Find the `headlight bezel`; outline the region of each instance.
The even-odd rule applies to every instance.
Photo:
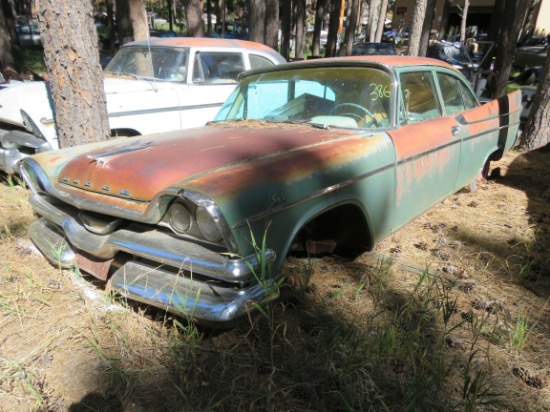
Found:
[[[195,240],[209,244],[224,247],[231,253],[237,253],[237,246],[231,231],[219,207],[208,197],[201,193],[185,190],[180,193],[174,200],[167,209],[163,218],[159,224],[170,229],[175,234],[178,236]],[[182,213],[186,209],[190,218],[190,222],[188,230],[184,231],[174,225],[172,214]],[[197,212],[201,218],[207,218],[206,221],[199,222],[197,218]]]

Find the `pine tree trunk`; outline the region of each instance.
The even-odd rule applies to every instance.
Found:
[[[386,17],[387,16],[388,0],[382,0],[382,2],[380,8],[380,17],[379,17],[377,29],[374,41],[377,42],[381,42],[384,30]]]
[[[305,34],[306,14],[306,0],[296,0],[296,21],[295,54],[295,59],[303,59],[304,55]]]
[[[274,49],[274,50],[278,50],[278,40],[279,18],[279,0],[266,0],[265,27],[265,33],[264,37],[266,45]]]
[[[8,30],[8,26],[4,10],[4,4],[2,0],[2,4],[0,8],[0,68],[3,72],[9,70],[15,71],[14,66],[14,60],[12,52],[12,43],[10,34]]]
[[[537,90],[531,105],[531,109],[525,132],[522,136],[522,140],[521,145],[524,150],[529,151],[548,145],[550,141],[550,54],[548,54],[545,63],[544,69],[538,84]]]
[[[507,85],[511,71],[512,63],[513,63],[517,40],[526,11],[526,0],[506,0],[506,4],[499,36],[497,44],[495,64],[496,80],[496,86],[493,98],[499,97],[505,94]]]
[[[341,12],[342,0],[332,0],[331,3],[331,7],[329,24],[325,54],[325,57],[334,57],[336,54],[337,43],[339,26],[340,12]]]
[[[426,56],[428,46],[431,34],[431,30],[434,17],[435,10],[436,0],[427,0],[425,19],[423,23],[422,32],[420,40],[418,52],[418,56]]]
[[[422,32],[422,29],[426,14],[427,0],[417,0],[414,8],[411,27],[410,31],[408,55],[413,56],[418,56],[419,52],[420,40]]]
[[[261,43],[263,44],[265,40],[264,36],[265,34],[264,28],[265,16],[265,0],[250,0],[249,15],[249,40],[255,42]]]
[[[128,0],[116,0],[116,26],[119,37],[119,42],[121,46],[134,40],[133,33],[132,24],[130,16],[130,6]]]
[[[317,0],[316,5],[315,17],[312,44],[312,56],[318,57],[320,54],[320,35],[323,25],[326,11],[329,6],[328,0]]]
[[[282,7],[282,37],[281,54],[287,61],[290,56],[290,46],[291,26],[292,0],[283,0]]]
[[[466,39],[466,27],[468,11],[470,3],[470,1],[468,0],[464,0],[464,3],[462,11],[461,22],[460,41],[463,45],[464,44]]]
[[[379,10],[380,0],[370,0],[369,15],[369,42],[374,42],[376,34],[378,22],[380,15]]]
[[[132,25],[133,32],[133,36],[134,40],[143,40],[149,38],[149,30],[147,22],[146,10],[145,5],[145,0],[128,0],[129,5],[130,9],[130,18]]]
[[[188,36],[193,37],[204,37],[204,32],[200,0],[184,0],[184,5],[186,12],[188,31]]]
[[[345,39],[344,41],[346,49],[346,55],[351,55],[354,41],[357,24],[357,18],[359,6],[359,0],[349,0],[350,12],[347,21],[346,29],[345,34]]]
[[[48,69],[52,97],[54,102],[55,118],[60,147],[67,147],[109,139],[110,133],[106,105],[106,98],[103,85],[103,75],[100,64],[96,31],[93,20],[91,3],[87,1],[74,2],[66,0],[39,0],[37,13],[44,51],[46,65]]]

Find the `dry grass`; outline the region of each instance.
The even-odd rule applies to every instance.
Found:
[[[206,331],[157,310],[112,299],[95,280],[52,267],[33,250],[25,229],[35,219],[26,201],[26,191],[7,181],[0,188],[0,411],[50,411],[299,410],[303,411],[372,410],[500,410],[541,411],[550,410],[550,262],[547,252],[550,245],[550,177],[547,171],[549,153],[519,154],[511,154],[500,162],[502,176],[486,183],[475,193],[457,193],[379,245],[374,252],[351,262],[332,257],[310,261],[289,258],[280,300],[263,314],[228,331]]]

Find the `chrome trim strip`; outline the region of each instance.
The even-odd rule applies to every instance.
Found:
[[[128,116],[142,115],[156,113],[160,113],[177,111],[192,110],[211,108],[218,108],[222,106],[223,102],[218,103],[214,103],[198,105],[177,106],[164,108],[148,109],[129,111],[113,112],[107,114],[109,118],[115,117]]]
[[[268,290],[259,284],[242,289],[227,288],[216,284],[176,275],[163,269],[147,265],[142,262],[130,261],[115,272],[109,282],[109,287],[127,298],[141,302],[167,310],[174,313],[188,317],[199,323],[217,325],[230,324],[255,309],[256,304],[264,304],[278,297],[278,291],[269,289],[275,283],[271,279],[267,285]]]

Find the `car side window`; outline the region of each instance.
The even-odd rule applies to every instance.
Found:
[[[460,82],[460,88],[464,104],[465,109],[468,110],[475,108],[479,106],[479,104],[475,96],[469,88],[467,88],[463,82]]]
[[[408,124],[430,119],[436,118],[441,116],[434,84],[432,73],[428,71],[418,72],[404,73],[400,75],[400,79],[401,95],[399,120],[400,124]]]
[[[195,58],[193,68],[193,83],[204,83],[208,84],[217,83],[236,83],[239,75],[245,68],[243,60],[243,55],[240,53],[218,52],[208,52],[202,51],[195,54]]]
[[[443,99],[443,104],[448,115],[450,115],[464,111],[472,108],[477,107],[477,101],[470,91],[466,87],[460,79],[448,73],[438,73],[437,76]]]
[[[459,79],[447,73],[438,73],[437,76],[443,100],[443,105],[447,114],[450,115],[464,111],[465,107],[461,92]]]
[[[266,67],[274,65],[274,63],[266,57],[254,54],[250,54],[249,56],[251,69],[261,68],[262,67]]]

